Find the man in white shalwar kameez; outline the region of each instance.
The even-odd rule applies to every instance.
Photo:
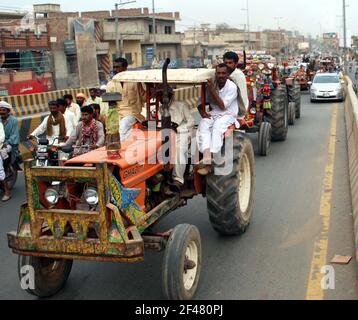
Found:
[[[199,150],[204,156],[203,163],[207,165],[211,164],[212,157],[220,153],[223,146],[224,136],[225,133],[231,125],[235,124],[236,128],[239,128],[240,126],[237,120],[239,110],[237,86],[229,79],[229,70],[225,64],[220,64],[216,69],[216,76],[215,85],[211,79],[208,81],[207,94],[207,101],[210,106],[210,112],[203,111],[199,109],[202,117],[197,135],[198,145]],[[200,169],[199,174],[207,174],[207,168],[203,167],[204,171]]]

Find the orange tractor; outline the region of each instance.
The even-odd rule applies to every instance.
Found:
[[[225,162],[213,167],[213,172],[206,177],[198,174],[194,159],[189,158],[185,175],[185,187],[179,192],[173,192],[168,187],[174,165],[169,159],[173,160],[176,150],[167,146],[175,145],[168,103],[168,85],[176,85],[175,97],[197,106],[197,100],[201,100],[201,109],[206,107],[205,94],[207,79],[214,76],[213,70],[200,69],[194,70],[167,70],[169,58],[162,69],[121,73],[115,77],[116,81],[144,83],[147,87],[146,125],[138,125],[130,140],[122,144],[117,154],[104,148],[95,150],[67,161],[64,166],[52,167],[39,167],[31,160],[25,163],[27,202],[21,206],[19,223],[16,231],[8,233],[8,246],[19,256],[18,271],[21,280],[25,268],[31,267],[34,271],[34,286],[27,288],[28,293],[41,297],[51,297],[63,288],[70,274],[74,260],[90,260],[100,262],[122,262],[131,263],[144,261],[145,250],[164,251],[162,278],[164,297],[168,299],[193,299],[198,287],[202,261],[202,246],[199,231],[195,226],[188,224],[179,225],[171,230],[160,233],[152,233],[152,227],[160,220],[178,208],[186,205],[189,200],[197,196],[204,196],[207,200],[207,210],[212,227],[221,235],[239,235],[248,228],[253,211],[255,195],[255,169],[253,148],[248,136],[232,128],[227,132],[223,151]],[[162,91],[160,99],[156,91],[160,86]]]

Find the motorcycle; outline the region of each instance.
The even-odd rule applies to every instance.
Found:
[[[33,158],[36,162],[36,166],[40,167],[55,166],[60,166],[64,165],[65,161],[69,160],[72,155],[73,149],[71,148],[62,147],[55,144],[60,142],[60,137],[56,137],[51,145],[47,139],[34,137],[37,142],[37,146],[30,148],[31,152],[32,152]]]

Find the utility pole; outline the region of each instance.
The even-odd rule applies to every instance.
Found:
[[[118,58],[123,56],[123,39],[122,35],[119,34],[119,19],[118,14],[119,6],[121,6],[121,7],[127,4],[134,3],[136,2],[136,0],[123,2],[123,0],[120,0],[120,3],[115,3],[115,31],[116,51],[116,57]]]
[[[347,1],[343,0],[343,27],[344,45],[344,68],[346,72],[347,70],[347,37],[347,33],[346,16],[346,2]]]
[[[152,4],[153,18],[153,59],[156,58],[157,50],[156,33],[156,25],[155,8],[155,0],[152,0]]]
[[[115,6],[115,32],[116,50],[116,58],[118,58],[120,57],[119,40],[119,27],[118,10],[118,3],[116,3]]]
[[[193,57],[195,57],[196,47],[196,23],[194,26],[193,44]]]
[[[247,4],[246,8],[247,12],[247,27],[248,43],[248,50],[250,50],[250,25],[249,10],[249,0],[247,0]]]
[[[280,20],[284,19],[282,18],[284,17],[274,17],[275,21],[276,19],[278,23],[279,39],[279,43],[278,47],[280,48],[280,47],[282,43],[282,35],[280,25]]]
[[[248,49],[247,46],[248,45],[247,40],[247,36],[246,38],[247,32],[247,25],[245,24],[241,24],[239,25],[244,27],[243,45],[243,50],[246,51]]]
[[[275,21],[276,19],[278,23],[278,29],[280,32],[280,20],[284,19],[282,18],[284,17],[274,17]]]
[[[250,27],[249,10],[249,0],[247,0],[246,4],[246,8],[241,9],[242,11],[246,11],[247,20],[245,26],[245,31],[246,37],[245,35],[246,41],[245,49],[250,50]]]

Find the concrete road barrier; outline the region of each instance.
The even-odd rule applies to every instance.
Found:
[[[47,112],[48,108],[48,102],[54,100],[61,98],[66,94],[72,94],[75,100],[77,93],[83,93],[89,97],[89,88],[82,88],[80,89],[71,89],[54,91],[41,93],[37,94],[21,95],[12,96],[0,97],[0,101],[2,100],[7,102],[12,105],[13,109],[13,114],[17,117],[27,116],[40,113]]]
[[[347,87],[347,98],[345,104],[345,114],[347,134],[348,144],[349,166],[349,173],[350,177],[351,191],[352,205],[353,211],[356,251],[356,258],[358,263],[358,99],[353,89],[353,85],[351,80],[347,77],[348,86]]]

